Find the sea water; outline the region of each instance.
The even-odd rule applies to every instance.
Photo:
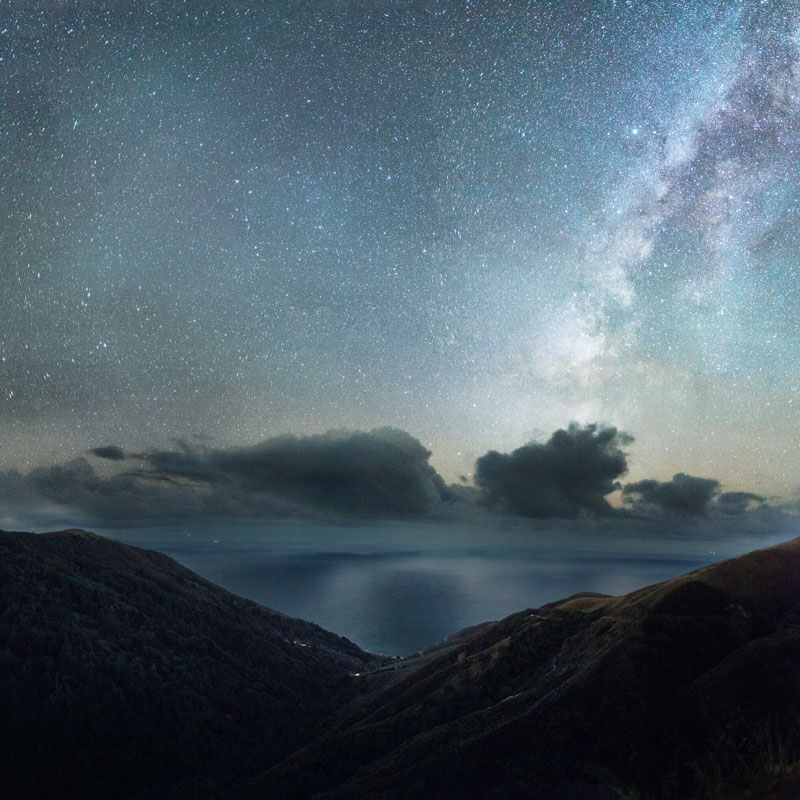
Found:
[[[781,532],[759,537],[737,536],[705,530],[677,537],[664,534],[666,529],[640,524],[471,525],[452,523],[396,523],[344,525],[298,522],[183,524],[156,527],[95,530],[122,542],[161,551],[212,582],[263,605],[316,623],[350,639],[368,651],[407,656],[463,628],[584,591],[619,595],[744,552],[792,538]]]

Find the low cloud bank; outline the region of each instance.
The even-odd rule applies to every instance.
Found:
[[[476,461],[475,483],[483,492],[488,505],[511,513],[532,517],[576,517],[583,513],[601,516],[609,516],[616,513],[605,497],[620,487],[616,479],[627,472],[627,458],[621,448],[631,443],[633,438],[613,427],[600,427],[593,424],[583,427],[572,423],[566,430],[560,428],[545,444],[529,443],[508,454],[490,451]]]
[[[629,502],[637,512],[645,512],[655,508],[668,514],[681,515],[706,515],[711,498],[719,491],[719,482],[715,479],[701,478],[678,472],[668,483],[650,479],[628,484],[623,488],[623,499]]]
[[[326,514],[359,517],[418,517],[429,513],[449,496],[445,483],[428,461],[431,454],[418,440],[401,430],[382,428],[368,432],[341,431],[307,437],[285,436],[273,438],[251,447],[212,449],[176,440],[174,449],[155,449],[128,455],[117,444],[93,448],[88,454],[129,468],[110,476],[100,475],[87,458],[81,457],[59,465],[41,466],[24,475],[11,471],[0,476],[0,503],[6,507],[34,507],[47,510],[74,509],[89,517],[114,520],[183,517],[266,517]]]
[[[766,504],[766,498],[755,493],[740,491],[721,493],[716,500],[716,508],[723,514],[730,516],[740,516],[752,511],[756,510]]]
[[[644,480],[622,486],[619,479],[629,470],[624,448],[634,439],[613,427],[572,424],[556,431],[545,443],[528,443],[508,454],[491,450],[476,460],[475,485],[447,484],[429,463],[431,453],[415,438],[401,429],[381,428],[366,432],[344,430],[309,436],[278,436],[248,447],[219,448],[175,439],[172,446],[132,453],[115,444],[99,446],[66,463],[40,466],[25,474],[14,471],[0,472],[0,524],[8,526],[19,520],[47,519],[116,524],[183,519],[269,518],[364,519],[444,519],[490,523],[498,514],[523,520],[590,519],[621,522],[623,518],[670,523],[715,524],[715,520],[740,527],[755,523],[763,528],[791,518],[797,509],[775,507],[762,496],[746,491],[721,491],[719,480],[678,473],[670,481]],[[623,507],[612,506],[607,497],[619,490]]]
[[[735,491],[720,493],[720,483],[716,479],[698,477],[679,472],[669,481],[661,482],[650,479],[628,484],[624,488],[622,494],[623,501],[638,515],[651,516],[658,513],[667,517],[732,517],[741,516],[764,509],[767,499],[751,492]]]
[[[401,430],[382,428],[367,432],[343,431],[305,437],[287,435],[267,440],[255,446],[222,450],[201,451],[184,444],[180,449],[169,451],[151,451],[142,456],[147,469],[139,473],[144,477],[179,479],[229,487],[241,493],[275,497],[304,508],[328,510],[354,516],[418,516],[427,512],[446,495],[445,483],[428,461],[431,454],[418,440]]]
[[[112,445],[110,446],[102,446],[90,449],[89,453],[100,458],[115,461],[121,461],[125,459],[125,451],[119,446]]]

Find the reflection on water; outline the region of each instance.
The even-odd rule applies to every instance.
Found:
[[[491,530],[448,524],[394,524],[346,527],[274,523],[266,525],[183,526],[101,531],[106,535],[134,545],[158,549],[210,580],[234,592],[285,613],[313,621],[352,640],[367,650],[403,656],[429,645],[462,628],[587,590],[617,595],[789,537],[776,535],[773,540],[736,538],[677,539],[660,536],[650,527],[627,525],[624,531],[599,527],[588,532],[567,527],[534,530],[511,527]]]

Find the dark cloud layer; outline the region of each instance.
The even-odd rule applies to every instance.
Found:
[[[619,487],[617,479],[627,471],[627,459],[621,447],[633,442],[633,438],[612,427],[599,427],[593,424],[582,427],[572,423],[568,428],[557,430],[545,444],[529,443],[507,455],[492,450],[477,460],[475,482],[483,491],[489,505],[528,517],[575,517],[582,513],[609,515],[614,512],[605,497]]]
[[[7,520],[53,518],[117,523],[178,519],[273,518],[300,517],[340,519],[427,518],[472,519],[476,513],[496,512],[540,519],[629,516],[656,521],[687,519],[760,520],[765,526],[782,514],[758,494],[742,491],[721,492],[718,480],[677,473],[670,481],[644,480],[626,485],[621,494],[627,509],[612,508],[606,496],[621,488],[618,479],[628,470],[624,447],[633,439],[615,428],[574,424],[555,432],[545,444],[529,443],[509,453],[488,452],[476,461],[475,485],[447,485],[429,462],[431,454],[416,438],[399,429],[381,428],[366,432],[344,430],[309,436],[280,435],[249,447],[214,448],[206,441],[173,440],[171,447],[128,453],[116,444],[92,448],[88,454],[106,464],[101,468],[84,456],[59,464],[40,466],[25,474],[14,471],[0,472],[0,517]]]
[[[305,437],[287,435],[270,439],[251,447],[222,450],[199,451],[188,446],[172,451],[152,451],[144,455],[144,460],[154,476],[166,476],[228,485],[240,491],[266,494],[287,499],[300,506],[362,516],[418,516],[428,511],[445,493],[445,483],[428,462],[431,453],[416,439],[403,431],[390,428],[381,428],[368,433],[343,431]]]
[[[623,498],[632,504],[634,510],[641,511],[649,507],[656,507],[668,514],[705,516],[712,498],[719,491],[719,482],[715,479],[695,477],[684,473],[677,473],[670,481],[662,482],[650,479],[626,485],[623,491]]]
[[[136,474],[122,473],[106,476],[99,474],[87,458],[81,457],[59,464],[39,467],[26,474],[11,471],[0,474],[0,511],[10,517],[54,516],[79,520],[93,519],[114,521],[131,520],[154,520],[176,518],[198,518],[211,515],[241,515],[246,510],[233,495],[207,489],[200,491],[195,487],[172,480],[147,480]],[[261,513],[270,513],[269,503],[262,503]],[[248,506],[256,510],[252,498]]]
[[[722,513],[729,516],[737,516],[742,515],[755,508],[757,508],[766,502],[766,498],[755,493],[739,491],[721,493],[716,500],[716,508]]]
[[[306,437],[280,436],[247,448],[211,449],[176,440],[174,449],[155,449],[128,457],[116,444],[92,449],[91,454],[102,459],[132,464],[130,469],[108,477],[98,474],[88,459],[80,458],[62,464],[36,468],[26,475],[10,471],[1,476],[0,502],[6,507],[62,507],[93,517],[113,519],[225,516],[261,517],[328,513],[356,517],[416,517],[430,512],[450,494],[442,479],[428,462],[431,453],[416,439],[401,430],[383,428],[368,432],[341,431]]]
[[[112,445],[110,446],[102,446],[90,449],[89,453],[97,457],[114,461],[120,461],[125,459],[125,451],[119,446]]]

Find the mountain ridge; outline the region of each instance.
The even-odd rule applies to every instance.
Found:
[[[736,797],[731,781],[749,780],[731,767],[730,779],[720,775],[722,762],[757,758],[754,731],[774,745],[799,754],[796,723],[800,716],[800,591],[800,539],[724,562],[616,598],[583,594],[508,616],[404,675],[401,666],[395,679],[354,701],[332,728],[331,738],[293,754],[254,783],[247,797],[282,796],[340,798],[372,796],[405,797],[411,786],[419,797],[527,797],[540,790],[547,798],[680,797]],[[302,783],[302,776],[327,773],[313,768],[333,753],[337,753],[338,776],[324,784]],[[341,764],[355,751],[350,770]],[[302,787],[292,796],[291,785]]]
[[[700,800],[791,799],[800,793],[800,539],[718,563],[618,597],[585,592],[465,629],[401,661],[369,654],[343,638],[227,592],[161,554],[116,542],[80,529],[41,534],[0,532],[0,775],[8,798],[160,798],[364,798],[545,798],[557,800],[696,798]]]

